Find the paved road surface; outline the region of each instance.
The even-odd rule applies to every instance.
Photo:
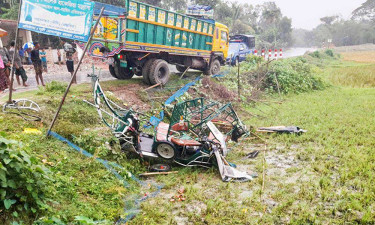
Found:
[[[55,65],[53,68],[49,68],[51,72],[43,75],[45,83],[48,83],[52,81],[70,82],[71,76],[66,70],[66,66],[60,66]],[[28,76],[28,80],[27,83],[29,87],[18,86],[18,85],[15,79],[14,83],[16,90],[14,93],[18,93],[36,89],[38,88],[35,77],[35,74],[32,67],[26,65],[26,72]],[[93,72],[87,67],[82,69],[84,70],[77,73],[77,81],[79,84],[84,83],[90,83],[91,79],[86,74]],[[116,79],[112,77],[107,69],[103,69],[100,74],[100,80],[104,81]],[[7,89],[3,94],[0,94],[0,104],[2,104],[4,96],[10,95]],[[169,66],[171,73],[177,73],[176,67],[172,65]],[[134,76],[133,79],[140,79],[143,77]]]
[[[303,55],[307,52],[312,52],[317,50],[319,49],[313,48],[291,48],[289,49],[284,52],[283,53],[283,57],[285,58],[289,58],[298,56],[302,56]]]

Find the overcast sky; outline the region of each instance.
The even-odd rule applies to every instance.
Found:
[[[317,26],[320,22],[319,18],[326,16],[336,15],[340,15],[346,18],[350,18],[351,12],[365,2],[365,0],[272,0],[280,7],[283,14],[288,17],[292,18],[294,28],[300,28],[311,29]],[[233,1],[237,1],[243,3],[248,3],[253,5],[260,4],[268,0],[230,0]]]

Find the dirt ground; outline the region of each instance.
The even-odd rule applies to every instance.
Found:
[[[148,103],[142,100],[144,99],[139,95],[142,95],[142,90],[146,89],[149,86],[145,84],[141,83],[129,84],[125,87],[127,88],[121,87],[113,87],[108,90],[113,93],[117,98],[123,102],[125,106],[135,106],[139,108],[133,108],[136,110],[138,109],[142,111],[146,111],[150,110],[152,106]]]

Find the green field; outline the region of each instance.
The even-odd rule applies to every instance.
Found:
[[[257,134],[262,138],[253,137],[242,143],[229,154],[228,159],[237,164],[240,170],[254,171],[260,176],[249,183],[226,183],[222,182],[216,168],[208,169],[175,167],[179,174],[149,178],[149,182],[165,185],[160,194],[141,203],[141,212],[128,224],[346,224],[373,224],[375,220],[375,123],[375,94],[374,65],[342,61],[337,61],[319,69],[322,77],[331,85],[324,90],[286,95],[268,98],[270,102],[281,101],[281,105],[277,103],[249,105],[235,104],[240,109],[240,117],[251,127],[282,125],[295,125],[307,130],[302,136]],[[38,224],[48,224],[46,221],[59,221],[76,224],[95,224],[91,221],[99,221],[98,224],[111,224],[121,216],[125,218],[124,201],[154,190],[143,190],[137,183],[130,180],[131,188],[126,188],[101,164],[74,151],[64,144],[53,139],[47,139],[42,135],[30,135],[21,133],[24,128],[33,127],[45,132],[64,87],[56,86],[49,90],[22,94],[38,101],[42,107],[44,123],[26,122],[13,115],[0,114],[1,136],[24,143],[21,148],[45,164],[50,171],[49,176],[54,179],[45,187],[48,209],[33,215],[20,213],[16,216],[6,212],[0,215],[1,223],[9,224],[13,221],[22,221],[26,224],[30,224],[37,218],[43,217]],[[58,132],[97,156],[120,164],[127,169],[119,172],[125,177],[128,171],[137,174],[146,170],[146,163],[135,159],[126,159],[113,142],[110,132],[100,122],[94,110],[81,101],[90,98],[90,86],[82,85],[73,88],[56,128]],[[185,190],[186,202],[169,202],[182,186]],[[256,159],[245,159],[246,154],[256,150],[262,151]],[[134,80],[117,83],[118,87],[136,84],[141,81]],[[157,96],[169,95],[173,90],[166,90]],[[104,83],[103,88],[109,89],[114,82]],[[261,117],[252,117],[249,113],[261,115]],[[181,80],[172,85],[180,86]],[[138,98],[146,99],[141,93]]]

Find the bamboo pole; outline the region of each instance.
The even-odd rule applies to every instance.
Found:
[[[55,123],[63,105],[65,101],[67,95],[73,82],[74,81],[81,64],[86,53],[92,40],[94,34],[104,11],[104,7],[103,7],[95,24],[93,29],[92,30],[88,41],[86,44],[85,48],[77,66],[72,77],[71,76],[71,80],[63,96],[60,104],[52,121],[49,129],[46,136],[48,137]]]
[[[14,50],[11,67],[11,77],[9,89],[9,96],[8,103],[11,104],[12,102],[13,87],[14,79],[14,72],[15,74],[14,67],[14,63],[16,54],[18,54],[18,49],[17,51],[18,46],[17,42],[19,34],[19,27],[18,29],[20,18],[20,13],[22,4],[22,0],[20,0],[19,5],[18,13],[17,26],[15,38],[15,43]]]

